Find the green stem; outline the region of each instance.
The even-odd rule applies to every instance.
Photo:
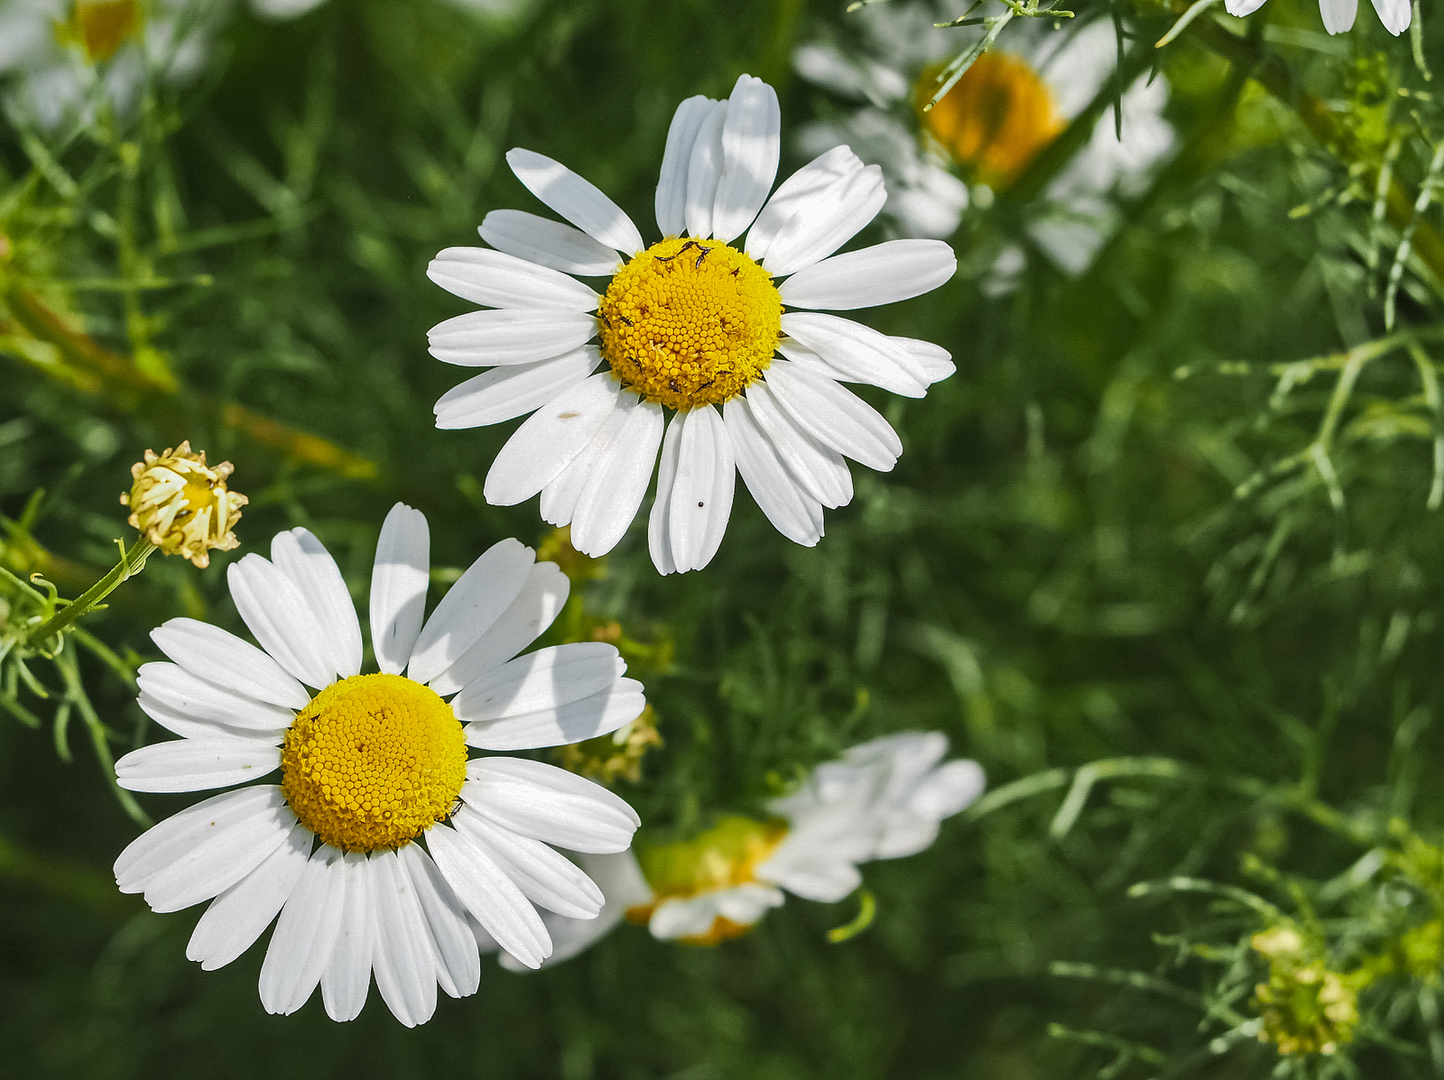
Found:
[[[26,640],[28,645],[34,645],[50,637],[58,634],[67,626],[90,611],[123,582],[141,570],[150,554],[155,550],[155,545],[147,539],[141,537],[123,555],[116,566],[80,597],[59,611],[47,621],[30,632]]]

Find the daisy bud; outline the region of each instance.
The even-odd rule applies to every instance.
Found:
[[[121,503],[132,508],[128,523],[165,554],[181,554],[199,568],[207,567],[210,549],[229,550],[239,546],[232,530],[241,518],[240,508],[248,503],[247,496],[229,491],[225,482],[234,469],[230,461],[208,467],[204,452],[193,453],[187,440],[173,450],[168,448],[161,456],[147,449],[144,461],[132,466],[134,483],[130,492],[121,496]]]

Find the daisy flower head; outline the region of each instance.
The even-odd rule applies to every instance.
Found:
[[[537,967],[553,950],[539,907],[580,921],[595,917],[605,903],[601,890],[555,847],[592,854],[624,851],[640,819],[623,800],[593,782],[539,761],[491,754],[469,758],[468,747],[509,752],[565,744],[613,731],[643,712],[645,698],[612,645],[596,641],[522,652],[561,611],[570,586],[562,572],[513,539],[495,544],[465,571],[426,618],[430,534],[423,514],[398,503],[380,529],[368,611],[377,671],[362,674],[363,642],[357,614],[336,563],[311,532],[295,528],[274,538],[270,560],[252,553],[228,568],[231,596],[259,647],[203,621],[173,618],[151,634],[171,662],[145,664],[139,671],[140,707],[179,738],[130,752],[115,765],[120,785],[138,793],[234,788],[171,816],[132,842],[114,864],[117,884],[163,913],[209,901],[186,951],[208,971],[234,961],[277,919],[260,975],[260,998],[268,1012],[289,1014],[304,1006],[319,983],[328,1015],[352,1020],[364,1006],[372,975],[389,1010],[408,1027],[426,1021],[435,1010],[437,985],[456,998],[476,992],[481,948],[499,944],[522,964]],[[239,787],[279,769],[281,782]]]
[[[833,254],[872,220],[887,199],[881,171],[840,145],[822,154],[771,192],[780,154],[780,110],[772,87],[744,74],[724,102],[697,96],[681,102],[670,125],[654,202],[660,241],[648,245],[631,219],[600,190],[558,162],[521,148],[506,157],[522,183],[571,225],[515,210],[492,210],[479,229],[490,248],[447,248],[429,265],[428,276],[450,292],[487,308],[447,320],[430,330],[431,355],[450,364],[490,368],[443,395],[435,409],[439,428],[474,428],[532,413],[499,452],[485,480],[484,495],[494,505],[514,505],[540,493],[542,517],[556,525],[569,524],[576,549],[597,557],[617,545],[641,506],[660,456],[648,534],[651,557],[661,574],[700,569],[716,555],[731,511],[737,471],[770,522],[788,538],[810,547],[823,535],[823,509],[845,505],[854,491],[844,456],[883,472],[893,468],[903,445],[882,416],[840,383],[860,381],[916,398],[955,369],[946,350],[923,341],[887,335],[829,312],[896,302],[936,289],[955,272],[954,251],[942,242],[904,240]],[[611,277],[600,295],[577,277]]]
[[[709,946],[746,933],[772,908],[784,903],[784,891],[809,900],[835,903],[862,884],[858,864],[920,853],[935,841],[941,821],[961,811],[982,793],[985,775],[976,761],[959,759],[943,762],[949,743],[941,733],[912,731],[880,738],[854,747],[838,760],[818,766],[794,793],[771,802],[767,821],[729,814],[703,833],[684,842],[638,846],[637,853],[580,856],[581,863],[607,896],[601,916],[591,922],[545,915],[556,948],[548,963],[556,963],[583,950],[625,920],[646,924],[656,938]],[[502,964],[519,971],[519,961],[502,954]]]
[[[1357,17],[1358,0],[1319,0],[1319,9],[1325,28],[1329,34],[1335,35],[1351,30]],[[1385,28],[1391,35],[1398,36],[1411,25],[1412,17],[1412,6],[1410,0],[1372,0],[1374,9]],[[1229,14],[1241,17],[1250,15],[1264,5],[1265,0],[1226,0],[1225,7]]]

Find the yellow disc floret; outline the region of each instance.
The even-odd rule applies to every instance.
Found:
[[[321,692],[297,715],[282,746],[283,793],[296,816],[324,842],[350,852],[400,847],[452,812],[465,778],[467,752],[462,729],[448,704],[429,688],[396,674],[367,674],[340,680]]]
[[[617,273],[599,306],[601,349],[615,378],[645,399],[683,411],[708,403],[720,404],[739,394],[768,368],[779,337],[782,302],[769,274],[746,254],[719,241],[675,238],[664,239],[633,258]]]

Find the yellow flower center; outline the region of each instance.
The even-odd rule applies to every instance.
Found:
[[[644,398],[682,412],[707,403],[720,404],[739,394],[768,368],[780,334],[781,299],[768,274],[746,254],[719,241],[672,238],[665,239],[631,259],[615,276],[599,306],[601,348],[615,379]]]
[[[71,40],[80,45],[90,63],[100,63],[111,58],[127,40],[137,35],[141,24],[141,14],[137,0],[76,0],[70,21],[56,26],[56,34],[63,44]]]
[[[318,694],[299,714],[287,732],[282,749],[282,791],[298,819],[325,842],[350,852],[400,847],[452,813],[465,778],[467,751],[462,730],[449,705],[429,688],[396,674],[367,674],[339,680]]]
[[[921,111],[937,88],[938,67],[925,71],[915,87],[915,103],[925,127],[962,164],[973,168],[982,182],[1005,188],[1066,126],[1066,120],[1059,114],[1051,90],[1037,72],[1021,57],[989,50],[979,57],[942,99],[930,111]]]

